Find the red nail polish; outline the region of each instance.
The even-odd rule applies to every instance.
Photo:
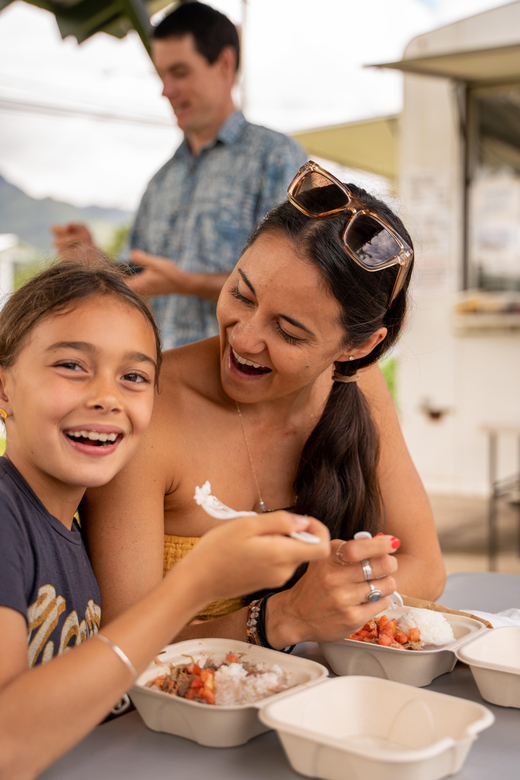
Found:
[[[394,537],[392,537],[391,540],[391,545],[393,549],[397,549],[401,544],[401,542],[398,538]]]
[[[382,533],[384,532],[380,532],[375,535],[377,537],[385,535]]]

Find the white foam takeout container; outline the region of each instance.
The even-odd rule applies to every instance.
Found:
[[[457,660],[456,651],[467,641],[489,630],[483,623],[472,618],[448,613],[442,613],[453,629],[455,640],[444,646],[433,649],[426,649],[417,651],[400,649],[349,639],[345,639],[329,643],[320,643],[320,647],[332,670],[338,675],[361,675],[382,678],[418,687],[428,686],[434,678],[453,670]],[[383,610],[389,619],[401,616],[407,612],[410,608],[403,608]]]
[[[438,780],[459,771],[477,734],[494,722],[494,716],[487,708],[474,702],[377,678],[360,676],[334,678],[279,699],[273,698],[260,709],[259,717],[268,726],[277,730],[288,759],[295,771],[307,776],[329,780],[348,780],[353,777],[369,780]]]
[[[520,708],[520,626],[515,626],[497,628],[478,636],[457,650],[458,659],[469,665],[482,697],[489,702],[502,706]]]
[[[274,698],[280,698],[296,690],[315,684],[328,676],[326,667],[316,662],[236,640],[211,638],[179,642],[168,646],[159,656],[161,663],[179,665],[189,663],[189,656],[203,664],[209,656],[218,663],[223,662],[228,652],[243,654],[241,659],[254,663],[262,662],[270,665],[277,664],[287,673],[289,689],[249,704],[213,706],[179,697],[143,686],[162,672],[163,666],[153,662],[139,677],[129,694],[136,708],[146,724],[150,729],[188,738],[202,745],[213,747],[230,747],[243,744],[253,737],[268,731],[270,727],[261,722],[258,717],[259,708]]]

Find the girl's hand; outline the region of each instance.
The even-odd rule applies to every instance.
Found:
[[[180,566],[190,567],[190,578],[195,571],[202,592],[206,594],[208,602],[214,599],[243,595],[263,589],[281,587],[290,577],[302,562],[326,560],[330,553],[329,531],[323,524],[312,518],[299,516],[285,511],[279,511],[252,517],[240,518],[224,522],[203,536],[202,540],[173,568],[178,571]],[[295,540],[287,535],[294,531],[307,531],[320,537],[321,543],[310,544]]]
[[[331,542],[331,552],[328,558],[311,563],[303,577],[289,590],[275,595],[269,599],[266,628],[270,643],[278,648],[304,641],[336,641],[348,636],[381,611],[389,607],[389,595],[395,591],[396,585],[392,575],[397,569],[397,560],[391,555],[399,548],[399,540],[387,535],[380,535],[372,539],[347,541],[335,540]],[[371,589],[364,577],[361,562],[368,559],[373,572],[374,586],[383,593],[383,598],[376,602],[365,601]],[[336,553],[340,547],[340,558]]]

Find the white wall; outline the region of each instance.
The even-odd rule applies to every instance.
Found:
[[[398,389],[403,430],[421,477],[430,491],[485,495],[488,491],[487,438],[481,429],[484,423],[504,422],[520,424],[520,330],[456,336],[451,324],[453,296],[461,289],[463,209],[462,153],[457,92],[453,81],[437,78],[406,75],[404,81],[404,105],[401,124],[401,166],[400,187],[403,217],[414,239],[416,250],[415,280],[412,289],[414,303],[410,326],[401,343]],[[511,38],[510,28],[503,24],[503,8],[478,16],[480,24],[468,20],[416,39],[408,46],[405,57],[428,53],[430,35],[437,50],[456,48],[457,41],[467,48],[498,44],[501,30],[504,43]],[[517,447],[513,437],[506,437],[501,445],[500,473],[504,475],[515,472]],[[428,398],[429,406],[447,411],[434,421],[422,410]],[[499,11],[502,22],[498,27],[483,19]],[[515,14],[520,11],[520,3],[514,3]]]
[[[14,279],[14,265],[16,253],[16,247],[18,243],[18,238],[13,234],[0,234],[0,310],[6,298],[13,291]]]

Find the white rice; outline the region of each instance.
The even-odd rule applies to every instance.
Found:
[[[261,662],[255,664],[256,672],[248,674],[241,663],[233,663],[220,667],[215,673],[215,705],[230,705],[251,703],[288,688],[286,676],[279,665],[275,664],[270,666]]]
[[[442,613],[426,609],[416,608],[409,608],[405,613],[397,619],[401,629],[408,633],[409,628],[416,627],[420,629],[420,642],[422,646],[427,645],[443,646],[455,640],[452,628]]]

